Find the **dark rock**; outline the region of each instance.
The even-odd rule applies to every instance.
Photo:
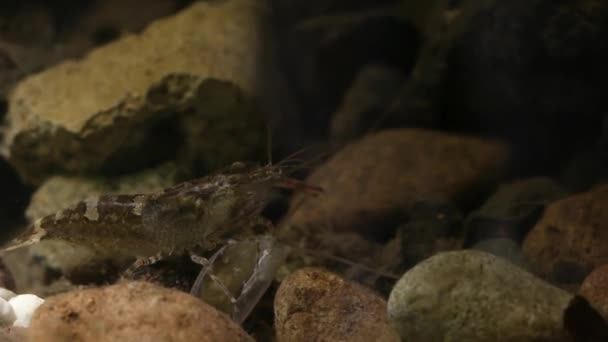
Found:
[[[465,246],[469,246],[485,239],[502,238],[508,238],[520,243],[528,232],[540,217],[546,205],[565,195],[565,191],[556,183],[549,178],[538,177],[516,181],[503,185],[477,210],[468,215],[466,226],[468,234]]]
[[[379,65],[369,65],[362,69],[346,92],[339,108],[332,118],[330,131],[331,139],[334,144],[341,145],[366,133],[372,128],[376,129],[386,125],[387,118],[385,114],[389,105],[405,79],[401,71],[397,69],[384,67]]]
[[[587,1],[518,0],[514,1],[486,1],[489,5],[472,17],[467,30],[457,38],[446,62],[448,67],[444,92],[444,108],[450,108],[444,119],[453,127],[469,130],[475,126],[475,130],[502,137],[513,142],[517,171],[523,173],[554,172],[564,160],[582,147],[595,144],[601,133],[602,120],[607,108],[605,97],[605,80],[608,75],[608,69],[604,61],[608,55],[608,45],[605,38],[608,34],[608,6],[605,2]],[[450,115],[456,112],[463,114],[457,117]]]
[[[401,251],[405,268],[407,270],[422,260],[431,256],[438,252],[457,249],[461,248],[463,237],[463,233],[462,226],[463,218],[458,208],[448,202],[434,201],[422,201],[417,203],[412,207],[410,217],[408,222],[398,228],[398,235],[401,241]]]

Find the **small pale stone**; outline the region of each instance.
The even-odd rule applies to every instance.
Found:
[[[2,298],[0,298],[0,326],[8,326],[13,324],[17,318],[13,308],[12,307],[10,303],[6,300]]]
[[[16,294],[12,291],[4,288],[0,288],[0,298],[7,300],[7,301],[16,296]]]
[[[32,317],[34,313],[39,306],[44,303],[44,299],[32,294],[22,294],[17,296],[10,299],[9,302],[16,316],[16,320],[14,321],[13,326],[22,327],[29,327]]]
[[[440,341],[495,342],[572,341],[563,327],[563,314],[573,295],[549,284],[505,260],[484,252],[470,250],[462,251],[440,253],[420,263],[402,276],[393,289],[388,300],[388,310],[389,316],[405,341],[429,342]]]

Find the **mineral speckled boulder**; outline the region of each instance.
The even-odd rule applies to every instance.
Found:
[[[112,286],[74,291],[48,298],[44,304],[34,314],[28,334],[31,341],[57,342],[62,341],[193,341],[252,341],[254,340],[226,316],[198,299],[185,293],[164,288],[144,282],[126,282]]]
[[[17,169],[22,177],[32,183],[40,183],[45,177],[58,171],[72,173],[98,171],[100,167],[121,171],[134,169],[163,157],[173,158],[181,146],[185,155],[207,151],[206,164],[224,164],[234,160],[216,160],[249,157],[264,146],[265,120],[252,101],[265,79],[262,42],[264,18],[267,12],[264,0],[231,0],[217,2],[198,2],[175,15],[152,23],[141,35],[129,35],[94,50],[82,60],[64,62],[25,79],[16,86],[9,99],[8,124],[0,150]],[[230,156],[216,154],[218,148]],[[236,146],[242,149],[225,151]]]
[[[542,218],[532,229],[525,238],[523,246],[524,253],[536,271],[540,274],[560,283],[580,283],[595,268],[608,262],[608,231],[606,227],[608,220],[608,212],[606,208],[608,204],[608,185],[601,185],[588,192],[571,196],[553,203],[547,207]]]
[[[320,197],[300,196],[294,198],[289,215],[284,222],[285,226],[338,231],[351,231],[378,236],[390,235],[390,232],[382,231],[382,226],[392,219],[398,224],[418,200],[429,198],[445,198],[461,204],[493,184],[504,170],[508,157],[508,148],[500,142],[419,129],[391,129],[367,136],[346,146],[308,177],[307,182],[323,188],[325,193]]]
[[[398,334],[389,323],[386,313],[386,302],[370,290],[360,285],[349,282],[334,274],[320,269],[306,268],[294,272],[281,283],[275,298],[275,325],[277,341],[282,342],[315,341],[380,341],[384,342],[395,341],[400,341]]]
[[[405,341],[430,342],[440,341],[495,342],[570,341],[568,333],[563,329],[563,312],[568,305],[572,295],[499,258],[484,252],[470,250],[440,253],[420,263],[402,276],[393,289],[388,300],[388,310],[389,316]]]

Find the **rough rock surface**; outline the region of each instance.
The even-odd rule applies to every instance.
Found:
[[[400,257],[393,258],[401,261],[403,268],[401,268],[397,274],[402,273],[419,262],[441,251],[461,249],[463,240],[462,227],[463,215],[452,203],[440,201],[429,201],[427,200],[414,204],[408,222],[399,227],[397,236],[400,241]]]
[[[351,283],[332,273],[323,270],[312,268],[306,268],[294,272],[281,283],[275,298],[275,328],[278,341],[399,341],[399,336],[389,323],[386,313],[386,302],[370,290],[358,284]]]
[[[215,143],[223,139],[244,140],[247,153],[257,149],[256,141],[263,145],[264,137],[264,120],[254,109],[252,99],[264,78],[264,64],[262,60],[262,25],[266,7],[263,1],[241,0],[216,2],[198,2],[174,16],[154,22],[141,35],[129,35],[95,50],[79,61],[68,61],[27,78],[17,85],[10,97],[5,140],[1,149],[23,178],[34,183],[57,171],[74,172],[135,167],[165,156],[174,157],[179,139],[171,136],[171,130],[180,130],[173,114],[179,112],[195,112],[204,123],[206,117],[211,118],[203,137],[210,139]],[[261,139],[251,138],[250,130],[258,132]],[[170,135],[164,139],[158,139],[159,132]],[[229,122],[239,122],[235,129]],[[217,119],[230,116],[229,120]]]
[[[608,186],[604,185],[595,188],[588,192],[571,196],[553,203],[547,207],[542,218],[527,235],[523,245],[524,253],[536,271],[542,275],[560,283],[572,283],[581,282],[587,274],[597,267],[608,262],[608,231],[604,228],[608,220],[608,213],[605,209],[608,202]]]
[[[74,291],[48,298],[44,304],[40,306],[34,315],[28,334],[31,341],[181,341],[254,341],[244,331],[227,317],[203,302],[185,293],[160,287],[144,282],[126,282],[112,286]]]
[[[506,261],[484,252],[475,251],[442,252],[422,262],[403,275],[391,292],[388,302],[388,310],[389,316],[405,341],[468,341],[472,342],[491,341],[570,341],[569,336],[563,328],[562,319],[564,310],[570,302],[572,295],[551,285]]]
[[[346,146],[308,177],[307,182],[323,188],[325,193],[320,197],[296,196],[292,202],[290,213],[284,222],[285,227],[313,228],[321,230],[350,231],[373,235],[377,238],[392,234],[381,229],[394,229],[409,213],[416,202],[429,198],[443,198],[452,200],[458,205],[464,203],[494,183],[504,169],[508,156],[508,149],[499,142],[418,129],[392,129],[367,136]],[[397,222],[386,222],[392,219]]]
[[[579,290],[579,294],[586,298],[595,309],[603,316],[605,320],[608,320],[608,264],[596,268],[590,275],[588,275],[585,279]]]

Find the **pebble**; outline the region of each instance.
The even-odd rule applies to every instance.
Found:
[[[586,298],[595,309],[602,315],[604,319],[608,320],[608,263],[597,268],[585,278],[579,290],[579,294]]]
[[[386,301],[372,291],[356,283],[350,282],[333,273],[315,268],[303,268],[289,275],[281,284],[276,294],[274,303],[276,336],[278,342],[317,341],[381,341],[385,342],[394,341],[400,341],[398,334],[390,324],[386,312]]]
[[[6,300],[2,298],[0,298],[0,326],[9,326],[13,324],[17,318],[14,310],[10,303]]]
[[[608,222],[608,213],[605,209],[608,204],[608,185],[600,185],[587,192],[573,195],[552,203],[546,208],[542,217],[526,236],[522,246],[524,254],[538,274],[560,284],[580,284],[592,270],[608,262],[608,230],[604,228]]]
[[[7,301],[16,296],[16,294],[12,291],[5,288],[1,288],[0,286],[0,298],[7,300]]]
[[[563,325],[562,319],[564,311],[573,296],[567,292],[551,285],[505,260],[484,252],[469,250],[463,251],[443,252],[423,261],[403,275],[391,292],[388,302],[388,313],[404,341],[430,342],[437,341],[497,342],[518,341],[522,342],[545,341],[569,341],[569,336]]]
[[[49,297],[46,301],[35,313],[29,331],[29,340],[51,342],[66,341],[66,335],[72,341],[86,342],[91,341],[217,341],[254,341],[251,337],[225,315],[204,302],[186,293],[158,286],[151,283],[139,281],[128,281],[109,286],[72,291]]]
[[[30,326],[31,320],[34,313],[38,308],[39,306],[43,304],[45,300],[35,295],[31,294],[22,294],[14,297],[9,300],[9,303],[14,311],[16,318],[13,323],[13,326],[22,327],[26,328]]]
[[[424,198],[439,198],[451,201],[458,207],[471,201],[470,195],[494,185],[505,169],[509,153],[509,148],[499,141],[482,139],[421,129],[388,129],[364,137],[347,145],[335,154],[308,177],[307,183],[324,188],[324,194],[317,199],[297,194],[292,201],[291,208],[284,222],[284,227],[299,227],[303,229],[332,230],[338,232],[356,232],[365,236],[373,236],[374,240],[394,235],[394,230],[412,210],[414,205]]]

